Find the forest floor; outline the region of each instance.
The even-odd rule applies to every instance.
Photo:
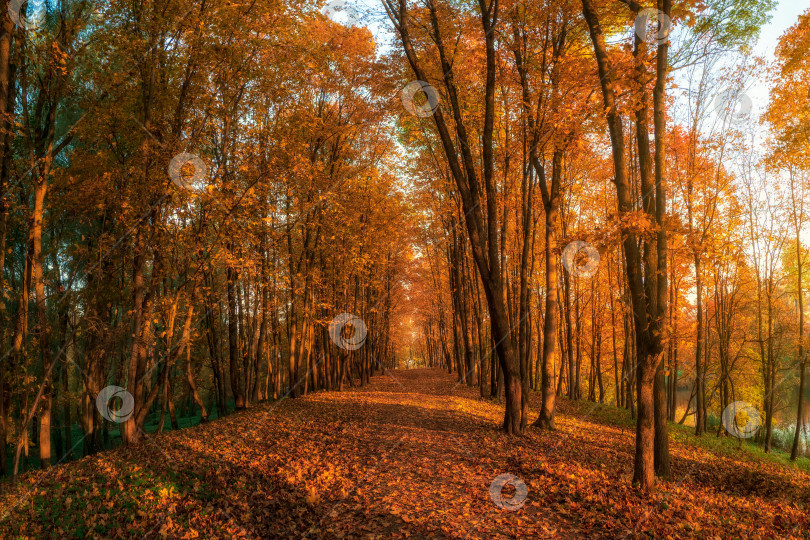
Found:
[[[503,405],[477,398],[477,389],[458,385],[452,376],[435,370],[409,370],[376,376],[368,386],[263,404],[204,425],[153,436],[137,446],[108,451],[75,462],[25,474],[18,484],[0,494],[0,537],[297,538],[799,538],[810,537],[810,473],[730,445],[709,434],[699,444],[675,433],[672,439],[673,480],[660,482],[653,493],[644,495],[631,486],[634,433],[630,422],[614,407],[559,400],[554,433],[531,428],[525,437],[510,437],[499,431]],[[517,476],[529,489],[520,509],[502,509],[490,499],[490,484],[504,472]]]

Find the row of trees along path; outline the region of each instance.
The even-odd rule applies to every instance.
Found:
[[[370,29],[359,24],[341,24],[304,3],[178,1],[162,6],[113,0],[100,6],[62,0],[47,3],[36,27],[3,17],[0,41],[0,263],[3,299],[0,303],[0,436],[2,474],[49,466],[121,444],[143,450],[149,434],[209,420],[268,402],[368,382],[373,370],[413,360],[446,370],[484,396],[504,399],[502,428],[520,447],[528,436],[564,441],[556,414],[559,397],[616,403],[635,418],[632,483],[646,491],[672,475],[669,431],[679,415],[698,435],[725,433],[717,420],[731,403],[743,398],[765,413],[755,442],[771,453],[787,428],[792,461],[806,451],[805,423],[804,198],[808,178],[806,102],[808,17],[805,13],[780,39],[773,66],[749,61],[747,54],[772,2],[756,0],[745,11],[721,2],[657,3],[658,19],[636,32],[634,23],[652,21],[635,1],[604,0],[458,3],[382,0],[393,46],[381,49]],[[739,122],[730,127],[724,88],[741,89],[766,68],[773,95],[762,115],[767,137],[755,153]],[[342,312],[359,317],[367,339],[356,349],[341,347],[329,329]],[[132,396],[133,410],[121,424],[105,417],[96,401],[112,385]],[[594,266],[562,256],[572,242],[588,243]],[[416,79],[430,99],[415,105],[400,91]],[[666,18],[676,21],[678,41],[660,37]],[[682,96],[672,78],[677,71],[689,74]],[[690,104],[684,114],[671,104],[677,96]]]

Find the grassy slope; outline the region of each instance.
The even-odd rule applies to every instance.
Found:
[[[790,453],[775,449],[769,453],[764,452],[762,446],[751,439],[741,440],[723,435],[717,437],[717,426],[710,426],[711,433],[701,437],[694,436],[694,427],[669,423],[670,437],[672,441],[697,448],[701,448],[734,459],[743,461],[762,462],[777,464],[792,470],[797,469],[810,474],[810,457],[800,457],[794,462],[790,462]],[[631,429],[635,429],[635,421],[630,415],[628,410],[605,404],[596,404],[585,402],[569,403],[568,408],[577,414],[591,416],[600,422],[617,426],[625,426]]]

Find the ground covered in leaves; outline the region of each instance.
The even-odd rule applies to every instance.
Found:
[[[5,485],[0,500],[0,537],[299,538],[687,538],[810,538],[810,474],[743,451],[730,452],[672,437],[673,480],[659,483],[655,492],[646,496],[631,486],[634,431],[614,408],[560,402],[555,433],[530,428],[526,437],[508,437],[498,429],[502,414],[501,404],[477,399],[477,390],[458,385],[452,376],[434,370],[410,370],[376,376],[368,386],[261,405],[208,424],[152,437],[138,446],[112,451],[23,476],[16,486]],[[513,511],[502,509],[490,500],[490,483],[505,472],[523,479],[529,490],[523,506]]]

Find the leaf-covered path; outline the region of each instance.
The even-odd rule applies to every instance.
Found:
[[[556,432],[548,433],[531,428],[524,438],[509,437],[497,429],[503,406],[476,398],[477,390],[459,386],[451,375],[433,370],[410,370],[374,377],[368,386],[261,405],[208,424],[152,437],[139,446],[108,452],[25,476],[18,486],[0,496],[0,536],[94,537],[247,538],[464,538],[687,537],[808,537],[809,476],[768,461],[749,457],[745,462],[675,440],[672,447],[674,480],[662,483],[649,497],[631,487],[633,430],[625,422],[609,420],[615,409],[560,402]],[[489,488],[494,478],[505,473],[516,475],[529,487],[524,506],[514,511],[503,510],[490,501]]]

